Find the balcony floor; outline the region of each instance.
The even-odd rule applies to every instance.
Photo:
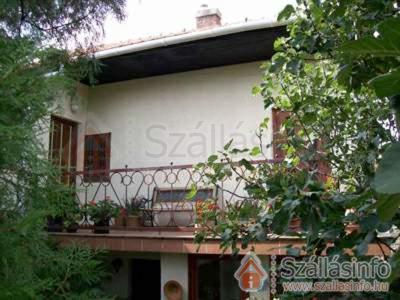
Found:
[[[61,245],[66,245],[73,242],[87,245],[95,249],[103,249],[109,251],[138,252],[172,253],[193,254],[221,254],[224,252],[219,248],[220,239],[208,239],[199,247],[194,242],[195,228],[139,228],[126,230],[111,229],[109,234],[95,234],[89,229],[81,229],[76,233],[49,233]],[[286,247],[290,245],[293,247],[302,247],[304,243],[302,239],[296,237],[280,236],[271,237],[268,241],[253,243],[246,249],[241,249],[240,253],[244,254],[252,249],[257,253],[261,255],[287,255]],[[382,255],[382,251],[377,244],[369,244],[368,255]],[[227,250],[224,254],[231,254],[231,250]],[[385,254],[389,254],[389,249],[385,249]]]

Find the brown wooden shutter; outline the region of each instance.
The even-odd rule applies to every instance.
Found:
[[[272,117],[273,139],[273,151],[274,159],[279,161],[284,159],[285,155],[284,150],[279,147],[279,144],[283,144],[287,139],[284,133],[279,132],[283,123],[287,120],[291,113],[287,111],[282,111],[273,107],[272,112]],[[326,181],[331,173],[331,169],[329,165],[326,161],[317,158],[316,159],[316,168],[318,172],[317,178],[322,181]],[[318,151],[323,151],[323,143],[321,140],[317,140],[316,145]],[[311,169],[311,166],[307,164],[301,163],[299,168],[304,168]]]
[[[320,181],[325,182],[327,181],[331,174],[331,168],[328,162],[324,159],[318,158],[317,156],[317,169],[318,173],[317,176]],[[322,152],[324,151],[323,146],[323,142],[322,140],[318,140],[316,145],[318,152]]]
[[[101,134],[86,135],[85,139],[84,162],[85,180],[92,181],[101,181],[108,180],[109,176],[110,162],[111,133],[107,133]],[[95,172],[91,174],[94,170]]]
[[[286,138],[285,134],[281,133],[280,130],[285,120],[290,116],[290,112],[284,111],[278,110],[280,109],[273,108],[272,111],[272,118],[273,140],[273,156],[275,160],[283,160],[285,156],[283,149],[278,145],[286,142]]]

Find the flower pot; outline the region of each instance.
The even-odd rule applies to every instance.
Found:
[[[95,221],[93,232],[97,234],[105,234],[109,233],[110,221],[110,219],[106,219],[108,220],[104,220],[96,222]]]
[[[114,220],[114,225],[118,227],[128,226],[127,225],[127,217],[122,215],[117,216]]]
[[[73,223],[69,225],[66,229],[67,232],[70,233],[75,233],[77,232],[79,228],[79,224],[77,223]]]
[[[63,221],[62,217],[48,217],[47,220],[47,231],[50,232],[62,232],[64,227],[63,225]]]
[[[303,230],[301,226],[301,222],[302,223],[300,218],[296,217],[292,218],[289,224],[289,230],[292,232],[299,232]]]
[[[142,220],[141,216],[131,216],[131,215],[126,217],[126,226],[131,227],[141,227],[142,225],[141,219]]]

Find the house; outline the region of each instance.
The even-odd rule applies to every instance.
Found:
[[[251,254],[247,254],[242,260],[241,265],[235,273],[234,276],[238,281],[239,285],[241,289],[247,292],[256,292],[262,289],[264,283],[267,278],[267,274],[262,265],[258,257]]]
[[[233,275],[240,265],[240,260],[220,253],[219,240],[208,240],[198,250],[193,241],[196,220],[195,203],[208,199],[215,199],[219,208],[223,210],[227,202],[240,201],[240,194],[245,197],[243,182],[234,180],[221,182],[218,188],[204,185],[199,172],[193,169],[192,164],[205,160],[232,139],[238,147],[258,145],[258,141],[254,133],[262,119],[268,116],[273,124],[267,133],[267,143],[273,139],[273,127],[279,126],[280,113],[264,109],[262,101],[251,96],[251,88],[261,82],[260,64],[272,56],[274,39],[285,34],[285,25],[261,20],[221,26],[221,12],[203,6],[197,15],[197,30],[178,34],[138,41],[131,41],[99,49],[95,55],[103,65],[94,87],[89,87],[86,80],[79,84],[77,95],[61,97],[58,110],[52,116],[48,135],[45,139],[50,159],[65,171],[62,180],[76,187],[78,200],[82,203],[98,200],[109,199],[123,206],[132,202],[137,203],[143,218],[140,227],[114,228],[107,234],[94,234],[88,229],[81,229],[76,233],[54,233],[55,238],[62,244],[77,242],[108,250],[113,276],[105,288],[125,299],[166,299],[164,292],[165,284],[172,281],[182,286],[183,300],[232,299],[239,300],[247,297],[240,289]],[[301,246],[301,240],[286,237],[252,245],[265,264],[269,255],[284,255],[284,245]],[[193,184],[199,189],[193,201],[186,201],[185,197]],[[266,154],[272,163],[279,153],[269,148]],[[91,225],[90,219],[85,218],[82,225]],[[264,290],[264,300],[269,298],[268,290]],[[240,254],[244,254],[249,250],[244,248]]]

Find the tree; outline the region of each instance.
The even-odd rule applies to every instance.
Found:
[[[217,226],[197,234],[197,241],[201,242],[211,234],[222,237],[222,247],[238,250],[238,242],[245,246],[254,241],[261,241],[272,238],[270,234],[297,235],[303,238],[305,242],[303,249],[289,248],[289,254],[298,255],[301,249],[310,254],[340,255],[342,259],[348,259],[348,251],[360,258],[364,256],[370,243],[377,243],[382,250],[393,250],[394,255],[389,258],[393,268],[392,281],[392,294],[398,278],[399,256],[391,244],[398,238],[398,233],[391,239],[383,238],[379,234],[400,226],[400,143],[398,66],[400,21],[396,1],[336,0],[332,1],[298,0],[296,7],[289,5],[280,13],[279,20],[290,19],[287,28],[288,36],[277,39],[274,44],[276,52],[270,61],[263,65],[265,72],[260,86],[254,88],[253,92],[262,96],[266,108],[274,107],[289,114],[282,125],[282,131],[287,138],[279,140],[278,146],[286,153],[283,161],[276,163],[251,164],[251,158],[261,155],[270,144],[250,149],[234,149],[231,142],[219,154],[211,156],[207,162],[197,166],[205,172],[209,182],[215,183],[224,178],[235,177],[244,182],[249,199],[257,199],[255,222],[245,225],[239,222],[242,205],[228,206],[228,212],[214,213],[210,216],[217,219]],[[290,220],[301,218],[302,232],[293,232],[290,226]],[[260,141],[267,128],[268,120],[264,120],[259,129]],[[237,153],[247,154],[244,159],[234,160]],[[350,232],[349,227],[355,225],[360,228]]]
[[[51,166],[40,143],[40,137],[60,91],[74,93],[78,81],[87,76],[91,78],[97,66],[84,50],[101,31],[103,21],[107,14],[113,14],[119,19],[123,18],[124,0],[76,1],[2,1],[0,5],[0,196],[0,298],[5,299],[15,298],[20,299],[98,299],[102,297],[98,287],[107,274],[101,259],[101,253],[76,245],[60,249],[54,244],[43,230],[47,216],[57,213],[59,202],[70,196],[69,190],[58,182],[58,171]]]

